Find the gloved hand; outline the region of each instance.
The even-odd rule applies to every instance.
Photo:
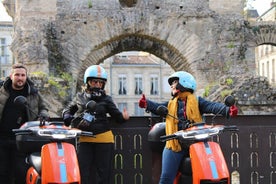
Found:
[[[238,108],[234,105],[233,105],[230,107],[229,114],[231,117],[237,116],[238,112]]]
[[[139,107],[142,108],[146,108],[147,104],[146,99],[144,94],[143,94],[141,99],[139,101]]]
[[[70,113],[65,113],[63,116],[63,120],[65,125],[68,126],[70,126],[71,122],[74,118],[73,115],[69,114]]]
[[[85,131],[89,131],[89,129],[90,123],[83,119],[84,120],[81,120],[77,127],[79,129]]]

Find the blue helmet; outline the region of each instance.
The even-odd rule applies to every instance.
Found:
[[[168,83],[171,85],[174,80],[179,80],[179,84],[181,85],[180,87],[192,90],[192,92],[196,90],[196,81],[194,77],[189,73],[184,71],[180,71],[173,73],[168,79]],[[182,91],[181,88],[180,91]]]
[[[93,65],[89,67],[88,67],[85,72],[84,75],[84,81],[85,85],[87,83],[87,79],[90,78],[96,78],[101,79],[107,81],[107,74],[104,68],[99,65]]]

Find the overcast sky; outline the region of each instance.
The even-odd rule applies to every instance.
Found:
[[[255,8],[253,9],[257,9],[259,15],[261,15],[267,10],[270,8],[270,2],[271,4],[272,0],[251,0],[251,5]],[[12,20],[11,17],[10,18],[6,12],[5,8],[3,7],[2,0],[1,0],[0,5],[0,21],[10,21]]]
[[[257,10],[259,15],[261,15],[270,8],[270,2],[271,4],[272,0],[255,0],[255,1],[253,0],[252,3],[251,3],[255,10],[256,8]]]
[[[0,21],[12,21],[11,17],[9,16],[8,15],[4,7],[3,8],[2,0],[1,0],[0,5]]]

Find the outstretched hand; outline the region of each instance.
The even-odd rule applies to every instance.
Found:
[[[238,108],[234,105],[233,105],[230,107],[229,114],[231,117],[237,116],[238,112]]]
[[[123,118],[126,120],[130,119],[129,118],[129,115],[126,109],[127,108],[124,108],[122,114],[123,114]]]
[[[143,94],[141,99],[139,101],[139,107],[142,108],[146,108],[147,104],[146,99],[144,94]]]

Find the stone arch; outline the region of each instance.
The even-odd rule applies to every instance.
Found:
[[[31,36],[25,35],[21,36],[21,27],[25,31],[30,29],[40,33],[39,38],[34,34],[35,40],[41,40],[47,42],[44,27],[40,25],[52,25],[56,33],[53,37],[60,46],[60,52],[54,53],[53,56],[60,55],[64,64],[70,66],[68,71],[72,72],[74,79],[79,79],[86,63],[98,63],[108,56],[117,53],[112,51],[113,47],[120,39],[125,40],[135,40],[144,36],[149,40],[155,43],[161,43],[160,52],[157,56],[162,58],[172,66],[176,70],[180,70],[188,68],[190,72],[194,74],[199,82],[197,87],[201,88],[211,81],[217,80],[218,76],[223,74],[225,67],[228,73],[235,72],[243,73],[248,68],[243,60],[236,71],[235,65],[230,64],[236,60],[238,52],[239,45],[242,45],[240,37],[240,32],[234,30],[239,29],[242,25],[238,19],[239,15],[230,18],[224,14],[219,14],[213,4],[203,0],[192,3],[188,3],[176,1],[141,1],[137,0],[137,4],[133,7],[129,8],[122,8],[118,0],[104,0],[98,1],[90,6],[90,1],[63,1],[57,0],[56,3],[52,3],[46,8],[44,13],[49,16],[49,19],[34,19],[41,24],[33,24],[32,26],[24,23],[30,21],[21,21],[16,30],[18,36],[14,40],[14,47],[13,51],[18,54],[20,60],[29,63],[29,58],[20,55],[24,50],[15,43],[29,42]],[[32,60],[38,60],[47,64],[47,55],[52,48],[46,48],[44,58],[32,58]],[[31,17],[25,17],[21,20],[26,20],[33,19]],[[32,5],[33,1],[28,1],[29,4],[23,6]],[[124,1],[131,2],[133,6],[136,1]],[[44,11],[44,6],[39,8]],[[170,50],[170,52],[163,52],[165,50]],[[165,53],[169,53],[166,59]],[[26,47],[32,44],[25,44]],[[232,12],[234,9],[228,9]],[[234,15],[238,11],[234,11]]]
[[[270,44],[271,45],[276,46],[276,25],[275,21],[266,21],[264,22],[253,22],[247,25],[248,27],[247,39],[247,43],[251,46],[256,47],[260,45],[266,44]]]
[[[74,77],[80,81],[83,72],[88,65],[100,63],[106,58],[120,52],[130,50],[139,50],[149,52],[166,61],[174,70],[187,70],[195,75],[199,80],[199,87],[207,83],[205,73],[196,71],[203,66],[200,64],[206,60],[205,54],[209,51],[210,54],[214,51],[213,41],[204,35],[206,32],[211,33],[213,30],[207,25],[216,24],[212,17],[215,13],[209,9],[206,2],[197,4],[188,4],[184,11],[176,4],[169,2],[164,2],[154,1],[153,5],[159,5],[160,2],[162,6],[172,5],[174,9],[155,9],[154,6],[145,6],[141,1],[137,1],[135,8],[126,8],[122,9],[118,6],[118,0],[105,9],[100,8],[104,1],[100,1],[89,10],[86,4],[80,2],[76,3],[64,2],[58,5],[59,12],[56,17],[56,28],[58,33],[57,37],[62,45],[62,56],[69,65]],[[70,30],[66,29],[69,24],[72,29]],[[217,57],[215,53],[210,56]],[[197,11],[190,12],[193,8]],[[218,61],[218,59],[213,60]]]
[[[79,62],[75,63],[73,57],[68,59],[70,60],[71,68],[73,67],[77,68],[75,75],[78,81],[76,86],[80,86],[82,84],[83,74],[87,67],[94,64],[98,64],[102,62],[107,58],[121,52],[126,51],[143,51],[148,52],[162,59],[166,62],[175,70],[184,70],[189,72],[196,76],[203,78],[205,77],[200,76],[204,74],[196,72],[197,66],[196,61],[200,55],[198,52],[198,46],[202,44],[200,44],[200,38],[194,34],[190,34],[186,39],[176,45],[167,41],[162,40],[155,36],[153,36],[137,33],[133,34],[123,34],[119,36],[111,38],[98,44],[88,43],[89,47],[86,49],[84,49],[77,54],[79,58],[84,58]],[[79,45],[82,43],[76,43],[75,41],[74,45]],[[186,44],[185,49],[184,50],[182,44]],[[82,32],[78,34],[85,34]],[[76,35],[77,38],[80,35]],[[65,53],[63,54],[67,55],[69,54]]]

